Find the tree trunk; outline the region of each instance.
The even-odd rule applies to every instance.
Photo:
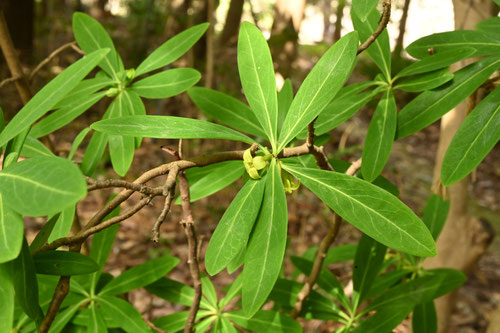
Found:
[[[474,106],[473,98],[467,98],[464,102],[442,117],[441,122],[440,139],[437,152],[434,172],[433,191],[437,194],[448,194],[450,201],[450,210],[442,232],[437,241],[438,254],[436,257],[427,259],[424,264],[425,268],[447,267],[457,269],[469,273],[486,250],[492,239],[491,233],[482,221],[469,215],[467,210],[468,188],[469,181],[468,177],[457,183],[446,188],[441,185],[440,175],[443,158],[451,140],[468,113]],[[492,2],[481,0],[453,0],[455,17],[455,29],[473,29],[476,24],[490,15]],[[444,333],[449,331],[449,318],[455,304],[456,291],[436,300],[435,304],[438,317],[438,332]],[[470,63],[465,61],[455,66],[454,71]]]
[[[277,63],[278,66],[277,71],[279,72],[286,78],[290,76],[290,72],[297,57],[297,51],[298,35],[305,11],[306,0],[296,0],[292,1],[286,0],[277,0],[275,6],[275,11],[274,20],[271,32],[271,37],[269,41],[272,49],[273,58]]]
[[[10,0],[3,4],[5,16],[8,28],[16,49],[20,51],[22,56],[31,56],[33,48],[34,26],[34,0]]]
[[[340,39],[341,37],[343,13],[345,6],[346,5],[345,0],[338,0],[338,4],[336,12],[336,17],[335,28],[334,32],[333,39],[334,42]]]
[[[401,51],[402,53],[403,47],[404,36],[406,29],[406,23],[407,21],[410,2],[410,0],[405,0],[403,8],[403,11],[401,19],[399,23],[399,34],[396,43],[394,53],[395,56],[401,56]]]
[[[243,10],[244,0],[233,0],[230,2],[230,6],[226,16],[226,20],[219,42],[220,46],[223,46],[227,44],[231,44],[236,43],[239,27],[241,20]]]

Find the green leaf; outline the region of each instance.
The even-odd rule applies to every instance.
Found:
[[[227,318],[233,321],[240,326],[255,332],[302,332],[302,327],[297,321],[290,317],[279,312],[262,310],[257,312],[254,316],[250,318],[242,311],[230,312],[226,313]]]
[[[112,317],[119,325],[122,329],[129,333],[144,332],[148,332],[149,328],[144,321],[140,313],[128,302],[112,296],[97,296],[97,300],[101,307],[101,312],[104,317]]]
[[[39,326],[44,316],[44,315],[39,305],[39,298],[37,276],[36,276],[34,263],[25,237],[23,240],[21,251],[18,257],[11,262],[11,276],[15,291],[16,299],[17,303],[21,306],[22,310]]]
[[[384,30],[369,47],[365,51],[371,59],[372,59],[382,72],[388,82],[391,80],[391,51],[389,41],[389,36],[386,28]],[[366,22],[364,22],[358,17],[354,11],[351,11],[351,17],[355,30],[358,31],[361,42],[363,42],[367,40],[377,28],[381,15],[375,8],[368,14]]]
[[[429,231],[420,219],[405,205],[393,195],[367,182],[348,175],[328,171],[302,168],[286,164],[282,167],[290,172],[332,209],[350,223],[377,241],[396,250],[419,256],[432,256],[436,254],[436,246]]]
[[[13,327],[14,313],[14,287],[11,278],[10,268],[10,264],[0,264],[0,281],[3,281],[0,284],[0,332],[11,332]]]
[[[402,80],[393,88],[411,92],[417,92],[426,90],[430,90],[440,86],[449,81],[453,79],[453,74],[451,74],[448,68],[444,68],[438,70],[421,74],[408,78]]]
[[[346,244],[344,245],[340,245],[328,250],[324,261],[324,265],[328,265],[335,262],[340,262],[345,261],[354,260],[357,249],[357,244]]]
[[[285,251],[287,236],[287,204],[284,190],[278,167],[274,158],[267,172],[263,203],[247,248],[245,256],[245,263],[242,274],[243,278],[242,300],[244,312],[250,317],[256,313],[265,302],[275,283],[280,272]]]
[[[77,202],[86,196],[87,188],[86,183],[81,173],[76,165],[65,159],[57,157],[34,157],[11,165],[0,172],[0,193],[4,195],[5,203],[11,207],[12,209],[25,216],[42,216],[61,211],[67,207]]]
[[[90,306],[89,305],[90,311],[90,320],[88,323],[87,332],[90,333],[106,333],[108,332],[107,327],[100,309],[97,306],[95,302],[92,302]]]
[[[363,161],[361,171],[365,180],[371,182],[379,176],[383,169],[390,155],[396,131],[397,121],[397,108],[395,98],[391,90],[387,90],[378,104],[369,126],[363,151],[362,160]]]
[[[362,22],[366,21],[366,20],[368,16],[372,10],[376,9],[377,4],[379,0],[353,0],[352,3],[352,10]]]
[[[215,288],[209,277],[202,273],[201,275],[202,291],[207,300],[214,309],[217,309],[218,298],[216,293]]]
[[[415,306],[413,313],[412,320],[412,328],[414,333],[437,333],[437,318],[435,306],[433,301],[425,303]]]
[[[203,112],[224,124],[246,133],[265,138],[266,136],[255,115],[249,107],[235,98],[215,90],[201,87],[193,87],[188,90],[189,96],[192,100]]]
[[[484,32],[488,34],[497,40],[500,40],[500,19],[497,15],[496,17],[492,17],[481,21],[476,25],[475,29]]]
[[[89,53],[99,49],[108,48],[110,51],[99,65],[108,75],[117,81],[120,81],[118,73],[124,70],[123,64],[120,57],[116,51],[113,42],[100,23],[91,17],[81,12],[77,12],[73,14],[73,32],[76,40],[81,49],[86,53]]]
[[[378,296],[388,288],[394,285],[406,276],[410,276],[413,272],[410,270],[402,270],[399,269],[377,276],[365,298],[366,299],[370,299],[374,298]]]
[[[82,172],[86,176],[92,176],[96,169],[99,162],[103,155],[105,151],[106,146],[108,142],[108,135],[100,132],[94,132],[87,147],[80,167]]]
[[[34,263],[37,274],[58,275],[63,276],[88,274],[96,271],[100,268],[95,261],[89,257],[82,255],[82,254],[70,251],[49,251],[37,253],[33,257]]]
[[[239,161],[228,161],[212,164],[208,166],[192,168],[186,170],[186,176],[190,186],[190,201],[193,202],[217,192],[235,182],[244,172],[244,166],[241,160]],[[180,204],[181,200],[180,197],[176,200],[176,204]]]
[[[191,87],[199,81],[202,75],[196,70],[189,68],[179,68],[164,71],[145,78],[132,84],[129,89],[141,96],[147,98],[168,98],[179,94]]]
[[[78,83],[74,89],[65,95],[65,97],[55,104],[53,108],[56,109],[63,108],[75,104],[76,101],[81,102],[101,89],[112,85],[116,82],[107,77],[102,78],[94,78],[82,80],[80,83]]]
[[[0,134],[0,146],[4,145],[13,138],[31,125],[48,111],[61,99],[79,83],[96,65],[108,52],[107,48],[89,54],[72,64],[41,89],[14,117]]]
[[[170,302],[187,306],[191,306],[193,301],[194,293],[194,289],[177,281],[166,278],[161,278],[155,282],[145,287],[147,291],[153,294]],[[200,303],[200,307],[205,309],[209,309],[212,307],[203,296]]]
[[[157,318],[152,321],[156,326],[168,332],[176,332],[183,329],[186,323],[190,311],[183,311],[179,312]]]
[[[128,136],[136,136],[171,139],[193,139],[202,138],[221,139],[239,141],[252,144],[254,140],[238,132],[220,125],[215,124],[195,119],[170,116],[128,116],[117,119],[110,119],[102,120],[91,125],[92,129],[110,134],[117,134]]]
[[[61,332],[74,316],[75,314],[85,301],[81,301],[81,302],[74,304],[59,312],[54,319],[52,323],[48,332],[51,333],[57,333]]]
[[[372,286],[375,279],[382,267],[386,251],[386,247],[364,234],[363,235],[358,244],[353,267],[353,298],[354,308],[356,308],[366,297]]]
[[[5,126],[5,121],[3,113],[3,110],[0,106],[0,133],[1,133]]]
[[[374,90],[360,93],[356,95],[350,95],[340,98],[336,98],[329,104],[325,108],[320,114],[315,123],[315,134],[320,135],[328,132],[332,130],[342,123],[349,119],[380,92],[384,88],[378,88]]]
[[[99,92],[94,94],[85,96],[85,99],[68,105],[53,112],[35,124],[30,132],[30,135],[37,138],[47,135],[65,126],[82,114],[105,96],[107,92]]]
[[[41,142],[30,135],[28,135],[23,146],[21,151],[20,156],[30,158],[30,157],[45,156],[55,156],[53,152],[49,149]]]
[[[160,46],[152,53],[137,67],[136,76],[142,75],[143,74],[168,65],[179,58],[189,50],[201,37],[205,32],[209,26],[209,23],[202,23],[184,31],[171,38]]]
[[[238,42],[238,55],[237,55],[239,74],[244,93],[249,104],[271,143],[272,150],[276,152],[277,138],[277,121],[278,111],[276,85],[274,69],[270,51],[266,41],[260,30],[255,26],[248,22],[243,22],[240,27]]]
[[[86,136],[91,130],[89,127],[85,128],[76,136],[74,140],[70,151],[67,158],[69,159],[67,160],[72,160],[75,153],[78,148],[83,141]]]
[[[413,306],[407,304],[398,306],[390,304],[382,309],[366,320],[361,323],[358,327],[350,332],[355,333],[369,333],[390,332],[398,325],[409,315],[413,308]]]
[[[221,299],[219,303],[219,308],[222,309],[236,297],[241,293],[242,285],[242,275],[240,274],[232,283],[226,293],[226,296]]]
[[[68,236],[72,225],[75,218],[76,205],[69,206],[60,213],[56,223],[48,239],[48,242],[52,242],[56,239]]]
[[[319,115],[330,102],[343,85],[351,73],[356,59],[356,55],[358,44],[358,36],[355,31],[343,37],[327,50],[308,75],[299,89],[291,105],[281,130],[280,135],[278,153],[313,120]]]
[[[104,287],[100,292],[99,295],[116,295],[123,294],[131,290],[139,288],[152,283],[164,276],[179,263],[179,259],[172,257],[160,257],[146,262],[143,264],[127,270],[107,284]]]
[[[245,257],[246,252],[246,248],[242,248],[239,252],[229,263],[227,267],[227,270],[228,274],[232,274],[239,268],[243,265]]]
[[[220,221],[210,240],[205,256],[205,263],[207,271],[210,275],[215,275],[227,266],[246,246],[251,231],[260,209],[264,191],[265,183],[265,179],[259,180],[248,180],[230,204]]]
[[[35,238],[30,245],[30,248],[31,254],[40,248],[47,242],[50,235],[51,234],[56,222],[58,221],[59,217],[60,214],[56,214],[48,219],[46,223],[44,224],[42,228],[37,234]]]
[[[217,316],[210,316],[206,318],[204,318],[198,322],[194,325],[194,329],[195,333],[200,333],[207,332],[212,323],[217,319]]]
[[[472,94],[496,69],[500,67],[500,58],[493,57],[489,57],[478,61],[454,73],[454,79],[443,86],[433,90],[423,92],[409,103],[399,112],[398,121],[397,138],[403,138],[429,125],[456,106],[468,96]]]
[[[110,135],[108,139],[109,141],[109,148],[110,156],[113,168],[118,175],[124,177],[131,165],[134,157],[135,140],[133,137],[118,135]],[[124,94],[119,94],[109,106],[109,119],[118,119],[130,115],[129,111],[130,105],[123,105],[129,101],[125,99]]]
[[[23,231],[23,220],[22,216],[13,211],[10,207],[5,204],[4,199],[4,195],[0,194],[0,263],[8,262],[18,257],[22,247]]]
[[[500,53],[500,42],[491,37],[489,34],[480,31],[462,30],[457,30],[455,31],[445,32],[433,34],[419,39],[408,46],[406,50],[410,55],[416,58],[423,58],[428,56],[428,50],[432,49],[437,53],[444,51],[457,51],[466,48],[474,48],[476,51],[473,56],[494,55]]]
[[[277,94],[278,108],[278,130],[280,130],[285,119],[294,97],[293,94],[293,87],[290,79],[286,79],[281,89]]]
[[[430,231],[434,239],[436,240],[440,233],[443,227],[449,212],[450,204],[450,200],[444,200],[440,195],[431,194],[426,204],[423,215],[423,221]]]
[[[441,173],[442,183],[446,186],[453,184],[464,178],[477,167],[484,158],[493,148],[500,139],[500,87],[497,87],[473,109],[460,126],[453,138],[444,157]]]
[[[450,65],[462,60],[471,56],[475,53],[475,49],[469,47],[465,47],[457,50],[451,50],[438,52],[430,56],[426,56],[421,60],[411,64],[403,69],[396,75],[395,79],[402,77],[424,73],[433,71],[450,66]]]
[[[387,290],[371,303],[364,311],[366,313],[370,311],[382,309],[390,305],[404,306],[409,305],[412,307],[418,304],[429,302],[436,298],[448,293],[463,284],[467,277],[460,271],[449,269],[435,269],[426,271],[426,275],[404,283],[399,284],[392,288]]]
[[[238,331],[225,316],[222,316],[221,318],[220,316],[221,326],[220,332],[227,333],[238,333]]]

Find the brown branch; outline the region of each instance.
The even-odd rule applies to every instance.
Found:
[[[193,327],[200,304],[202,294],[202,290],[197,251],[198,250],[196,234],[190,204],[189,185],[183,171],[179,175],[179,185],[182,202],[183,218],[181,222],[187,237],[189,250],[188,255],[188,262],[191,276],[193,280],[193,287],[195,292],[193,300],[185,326],[184,331],[186,333],[192,332]]]
[[[178,173],[178,168],[173,168],[169,173],[166,180],[163,190],[163,195],[166,196],[163,208],[155,223],[152,231],[153,235],[153,242],[158,243],[159,241],[160,228],[164,221],[167,215],[170,210],[171,205],[175,195],[175,181],[177,177]]]
[[[1,88],[5,85],[16,81],[22,78],[21,76],[16,76],[12,77],[5,79],[0,82],[0,88]]]
[[[329,228],[327,235],[322,239],[314,261],[312,269],[305,284],[299,293],[294,307],[291,314],[292,318],[297,318],[302,310],[305,301],[311,292],[319,276],[328,250],[335,240],[336,236],[337,236],[342,219],[338,214],[334,214],[334,219]],[[354,162],[353,162],[345,173],[345,174],[353,176],[361,166],[361,158]]]
[[[391,12],[391,0],[384,0],[383,7],[383,11],[377,29],[373,33],[364,43],[359,46],[357,53],[358,55],[368,48],[377,38],[383,31],[386,27],[389,21]]]
[[[163,195],[163,187],[150,187],[143,184],[134,183],[119,179],[96,180],[86,176],[86,180],[88,185],[87,189],[89,192],[100,189],[111,188],[125,188],[137,192],[148,195]]]
[[[30,74],[28,80],[32,81],[34,77],[40,70],[42,68],[54,58],[58,55],[65,50],[69,48],[73,48],[73,46],[76,46],[76,42],[72,40],[72,42],[64,44],[52,52],[50,55],[40,62]]]

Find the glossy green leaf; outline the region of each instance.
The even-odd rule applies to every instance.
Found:
[[[36,271],[38,274],[57,275],[63,276],[88,274],[96,271],[100,268],[95,261],[89,257],[82,255],[82,254],[70,251],[49,251],[45,252],[40,252],[34,255],[33,258]]]
[[[432,90],[423,92],[409,103],[399,112],[398,121],[397,138],[403,138],[429,125],[456,106],[468,96],[472,94],[494,71],[500,67],[500,58],[493,57],[489,57],[478,61],[454,73],[454,77],[452,81],[439,88]]]
[[[136,69],[136,77],[143,74],[168,65],[179,58],[189,50],[201,37],[210,25],[207,23],[202,23],[184,31],[171,38],[160,46],[143,61]]]
[[[401,270],[397,270],[391,271],[382,275],[377,276],[370,289],[366,295],[365,299],[370,299],[374,298],[378,296],[382,293],[388,288],[393,286],[403,278],[411,275],[412,271],[408,270]]]
[[[273,151],[276,151],[277,139],[277,121],[278,111],[276,85],[274,69],[270,51],[266,41],[260,30],[255,26],[248,22],[243,22],[240,27],[238,42],[238,55],[237,55],[239,74],[244,93],[248,102],[271,144]]]
[[[8,262],[18,257],[21,250],[23,235],[23,220],[22,216],[15,212],[8,206],[6,204],[4,198],[4,194],[0,193],[0,263]]]
[[[195,119],[170,116],[129,116],[116,119],[110,119],[102,120],[91,125],[91,127],[95,130],[110,134],[118,134],[128,136],[136,136],[171,139],[194,139],[201,138],[220,139],[240,141],[252,144],[254,140],[238,132],[220,125],[215,124]]]
[[[378,104],[369,126],[365,141],[362,158],[363,161],[361,170],[364,179],[371,182],[380,175],[390,155],[396,131],[397,123],[397,108],[395,98],[391,90],[387,90]]]
[[[85,301],[81,301],[81,302],[73,304],[65,309],[59,312],[54,319],[52,323],[48,332],[51,333],[57,333],[62,332],[65,327],[70,321],[75,314]]]
[[[89,306],[90,310],[90,319],[88,323],[87,329],[87,333],[106,333],[108,332],[106,324],[100,309],[97,306],[95,302],[94,302]]]
[[[41,142],[30,135],[28,135],[23,146],[21,151],[20,156],[30,158],[30,157],[45,156],[55,156],[53,152],[49,149]]]
[[[209,328],[212,324],[217,318],[217,316],[208,316],[208,317],[203,319],[195,324],[194,327],[194,332],[197,333],[202,333],[207,332]]]
[[[175,332],[179,331],[183,329],[186,323],[190,311],[182,311],[178,312],[158,318],[154,319],[153,322],[156,326],[168,332]]]
[[[37,326],[40,324],[44,316],[39,304],[39,299],[38,284],[33,259],[30,252],[29,247],[25,238],[23,240],[21,251],[18,257],[11,262],[11,276],[15,291],[16,298],[16,302],[20,305],[22,309],[30,318],[36,322]]]
[[[488,34],[494,38],[500,41],[500,17],[496,16],[497,17],[492,17],[481,21],[476,25],[475,29]]]
[[[87,98],[86,96],[90,96],[97,92],[101,89],[106,88],[114,84],[113,80],[107,77],[101,78],[94,78],[82,80],[73,90],[66,94],[64,98],[59,101],[53,108],[56,109],[63,108],[73,104],[77,101],[81,101]]]
[[[449,212],[450,204],[450,200],[444,200],[443,197],[433,194],[432,193],[426,204],[425,209],[423,215],[423,221],[430,231],[432,235],[435,240],[437,239],[443,227]]]
[[[97,296],[97,300],[101,307],[100,308],[101,312],[104,317],[113,317],[114,320],[117,321],[122,329],[129,333],[148,332],[149,328],[144,321],[140,313],[128,302],[112,296]]]
[[[47,112],[61,99],[79,83],[96,65],[108,52],[107,48],[89,54],[72,64],[41,89],[14,117],[0,134],[0,146],[2,146],[17,135],[27,128]]]
[[[426,90],[430,90],[440,86],[454,78],[453,77],[453,73],[452,75],[447,67],[439,70],[416,75],[412,77],[406,78],[400,81],[394,88],[410,92],[417,92]]]
[[[75,218],[76,205],[70,205],[60,213],[58,218],[48,239],[48,242],[52,242],[57,239],[68,236],[72,225]]]
[[[228,318],[240,326],[255,332],[302,332],[302,327],[296,320],[280,312],[260,310],[253,317],[249,318],[243,311],[229,312],[226,314]]]
[[[239,252],[229,263],[227,267],[227,272],[230,274],[234,273],[235,271],[243,265],[246,252],[246,248],[242,248]]]
[[[170,302],[183,305],[190,306],[192,305],[194,294],[194,289],[177,281],[166,278],[161,278],[155,282],[145,287],[147,291],[153,294]],[[200,303],[200,307],[206,309],[210,309],[211,306],[203,296]]]
[[[375,63],[379,68],[388,82],[391,77],[391,51],[387,29],[384,30],[369,47],[365,51],[368,55]],[[351,17],[355,30],[358,31],[360,41],[363,42],[367,40],[377,28],[381,15],[375,8],[368,15],[366,21],[363,22],[356,14],[354,11],[351,11]]]
[[[363,23],[366,20],[371,11],[375,9],[377,5],[378,1],[379,0],[353,0],[352,3],[352,9],[351,9]]]
[[[357,249],[357,244],[345,244],[343,245],[336,246],[333,248],[329,249],[327,253],[324,261],[324,265],[328,265],[335,262],[340,262],[345,261],[354,260]]]
[[[225,212],[211,238],[205,256],[205,263],[207,271],[210,275],[215,275],[227,266],[246,246],[251,231],[260,209],[265,185],[265,179],[259,180],[248,180],[233,200]]]
[[[30,245],[30,249],[31,253],[33,253],[40,248],[47,242],[50,235],[59,217],[59,214],[56,214],[48,219],[46,223],[44,224],[42,228],[37,234],[35,238]]]
[[[105,96],[106,92],[99,92],[94,94],[85,96],[85,99],[68,105],[53,112],[35,124],[30,132],[30,135],[37,138],[47,135],[65,126],[82,114]]]
[[[369,333],[390,332],[398,325],[409,315],[413,308],[413,305],[389,305],[382,309],[366,320],[361,323],[358,327],[350,332],[355,333]]]
[[[353,267],[353,301],[355,309],[365,298],[372,286],[375,279],[382,267],[387,247],[377,242],[368,236],[364,234],[363,235],[358,243],[356,254]]]
[[[371,303],[364,311],[365,312],[382,309],[390,305],[404,306],[407,305],[413,306],[431,301],[438,297],[448,293],[463,284],[467,277],[460,271],[449,269],[435,269],[426,271],[426,275],[404,283],[399,284],[392,288],[387,290]]]
[[[356,59],[356,55],[358,44],[358,36],[355,31],[343,37],[327,50],[308,75],[299,89],[290,107],[280,133],[278,153],[313,120],[319,115],[330,102],[341,88],[351,73]]]
[[[124,101],[123,106],[128,109],[128,113],[131,115],[145,115],[147,114],[145,106],[141,98],[135,92],[128,90],[124,90],[122,93]],[[139,148],[142,142],[142,137],[135,137],[135,148]]]
[[[105,151],[106,146],[108,142],[108,135],[100,132],[94,132],[87,147],[80,167],[82,172],[86,176],[92,176],[96,169]]]
[[[116,295],[123,294],[131,290],[139,288],[152,283],[164,276],[179,263],[179,259],[172,257],[166,257],[166,256],[147,261],[143,264],[127,270],[107,284],[104,287],[100,292],[99,295]]]
[[[437,316],[435,307],[433,301],[425,303],[415,306],[413,311],[412,322],[412,331],[415,333],[437,333]]]
[[[126,174],[132,163],[134,155],[135,141],[133,137],[118,135],[110,135],[108,139],[109,141],[109,149],[111,161],[113,168],[118,175],[123,177]],[[119,94],[109,106],[109,119],[118,119],[130,115],[129,110],[131,106],[129,105],[124,105],[130,101],[125,99],[124,94]]]
[[[0,332],[10,332],[13,327],[14,315],[14,287],[11,279],[10,264],[0,264],[0,281],[3,281],[0,284]]]
[[[221,328],[219,332],[224,333],[237,333],[239,332],[231,323],[225,316],[221,316],[223,317],[220,317],[221,324]]]
[[[191,99],[203,112],[224,124],[232,127],[238,130],[260,137],[266,137],[266,136],[255,115],[249,107],[237,99],[223,93],[211,89],[200,87],[193,87],[188,90],[188,93]]]
[[[423,58],[428,56],[428,50],[432,48],[436,54],[443,51],[458,50],[465,48],[474,48],[476,51],[474,56],[489,55],[494,55],[500,53],[500,42],[494,39],[488,34],[480,31],[462,30],[458,30],[454,31],[433,34],[419,39],[408,46],[406,50],[410,55],[416,58]]]
[[[456,183],[473,171],[493,148],[500,139],[500,87],[497,87],[480,102],[465,119],[454,136],[446,153],[443,162],[441,173],[442,183],[446,186]]]
[[[287,204],[283,185],[275,158],[268,168],[262,206],[247,248],[244,261],[242,299],[243,309],[249,318],[256,313],[265,302],[277,279],[281,268],[286,245],[287,233]]]
[[[356,95],[348,95],[344,97],[335,99],[329,104],[325,108],[318,117],[315,123],[315,134],[320,135],[328,132],[332,130],[342,123],[349,119],[365,105],[376,95],[383,89],[379,88],[374,90],[360,93]]]
[[[4,157],[3,159],[2,168],[5,168],[12,164],[18,162],[20,154],[24,145],[30,129],[28,128],[23,130],[20,134],[16,136],[11,140],[9,141],[5,147]]]
[[[222,309],[236,297],[241,293],[242,285],[242,277],[243,276],[239,275],[238,276],[232,283],[226,293],[226,296],[221,299],[219,303],[219,308]]]
[[[218,300],[214,285],[213,284],[208,276],[204,274],[201,274],[202,291],[207,300],[212,306],[215,310],[217,307]]]
[[[469,57],[475,53],[475,49],[469,47],[465,47],[457,50],[451,50],[438,52],[430,56],[427,56],[420,60],[408,66],[403,69],[396,75],[395,79],[398,78],[413,75],[434,71],[443,68],[447,67],[459,61]]]
[[[235,182],[244,172],[244,166],[241,160],[239,161],[228,161],[212,164],[208,166],[192,168],[186,170],[186,175],[190,188],[190,201],[193,202],[217,192]],[[180,197],[175,201],[179,205],[181,201]]]
[[[289,109],[292,103],[294,95],[293,94],[293,87],[290,79],[286,79],[281,89],[277,94],[278,108],[278,130],[280,130],[285,119]]]
[[[3,110],[0,106],[0,133],[1,133],[5,126],[5,121],[3,113]]]
[[[87,127],[80,131],[73,141],[73,143],[67,158],[69,159],[67,160],[72,160],[74,155],[76,152],[78,148],[85,138],[87,134],[91,131],[91,129]]]
[[[282,167],[290,172],[332,209],[350,223],[377,241],[391,248],[414,255],[425,256],[432,256],[436,254],[436,246],[429,231],[420,219],[410,209],[394,196],[376,186],[352,176],[328,171],[302,168],[286,164]]]
[[[130,90],[145,98],[168,98],[179,94],[187,90],[199,81],[202,75],[196,70],[189,68],[178,68],[161,72],[145,78],[136,82],[130,86]]]
[[[116,51],[113,42],[100,23],[96,20],[86,14],[79,12],[75,12],[73,15],[73,32],[76,40],[81,49],[87,54],[99,49],[108,48],[110,51],[99,65],[106,73],[116,81],[120,81],[118,73],[124,69],[123,64],[120,57]]]
[[[85,197],[87,192],[86,183],[81,173],[76,165],[65,159],[57,157],[34,157],[11,165],[0,172],[0,192],[4,197],[5,204],[9,205],[12,209],[25,216],[42,216],[60,211],[73,204]]]

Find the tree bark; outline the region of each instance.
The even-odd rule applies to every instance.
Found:
[[[410,1],[411,0],[405,0],[403,8],[403,11],[401,19],[399,23],[399,34],[397,39],[396,42],[394,53],[397,56],[401,56],[401,51],[402,53],[403,47],[404,36],[406,29],[406,24],[408,16]]]
[[[338,0],[338,5],[336,11],[336,17],[335,28],[333,36],[333,40],[334,42],[340,39],[341,37],[342,24],[343,14],[344,9],[346,4],[345,0]]]
[[[424,268],[449,267],[469,274],[479,259],[485,252],[492,239],[491,232],[482,221],[469,215],[467,209],[469,177],[457,183],[446,188],[441,185],[440,175],[442,162],[446,151],[454,135],[467,115],[474,106],[474,99],[469,97],[465,101],[442,117],[441,122],[440,137],[434,170],[433,191],[437,194],[443,194],[449,197],[450,203],[450,210],[442,232],[437,241],[438,256],[425,260]],[[455,17],[455,29],[473,29],[476,24],[490,15],[491,11],[491,2],[482,0],[453,0]],[[454,306],[457,292],[455,291],[436,300],[435,304],[438,317],[438,332],[444,333],[449,331],[449,318]],[[455,71],[471,62],[465,61],[453,66]]]
[[[239,27],[241,20],[243,10],[244,0],[232,0],[226,16],[226,20],[219,42],[220,46],[223,46],[227,44],[231,44],[236,43]]]

